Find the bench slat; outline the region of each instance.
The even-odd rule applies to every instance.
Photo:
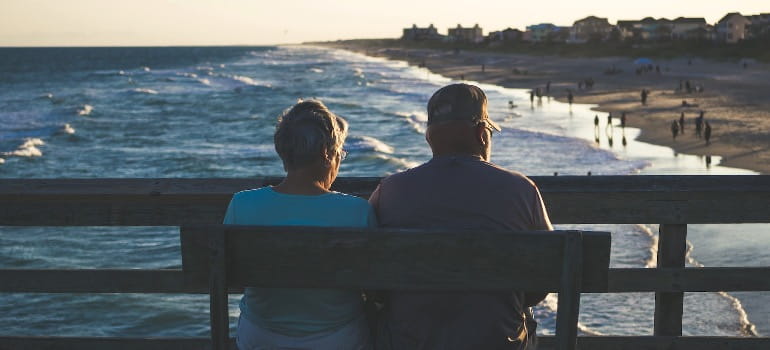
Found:
[[[148,338],[101,337],[43,337],[21,336],[0,336],[0,349],[27,350],[100,350],[104,349],[121,350],[210,350],[211,339],[200,337]],[[770,337],[762,337],[684,336],[680,337],[642,336],[582,336],[577,338],[578,349],[603,350],[674,350],[747,350],[770,349]],[[538,336],[539,343],[538,350],[554,350],[555,340],[554,336]],[[236,350],[234,338],[230,338],[229,345],[229,350]]]

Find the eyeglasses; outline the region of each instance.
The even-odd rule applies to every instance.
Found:
[[[340,161],[344,160],[344,158],[345,160],[348,154],[348,152],[343,149],[344,150],[340,150]]]

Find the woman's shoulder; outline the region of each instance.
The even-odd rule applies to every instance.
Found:
[[[263,188],[252,189],[240,191],[234,194],[231,201],[246,201],[258,199],[270,196],[275,192],[269,187],[261,187]]]
[[[331,192],[328,197],[330,200],[340,204],[340,205],[355,206],[365,207],[367,208],[370,206],[367,200],[353,195],[337,192]]]

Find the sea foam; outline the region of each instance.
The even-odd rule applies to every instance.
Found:
[[[158,91],[152,89],[144,88],[137,88],[131,91],[133,91],[133,92],[146,94],[150,94],[154,95],[158,94]]]
[[[86,104],[85,104],[77,110],[77,114],[81,116],[85,116],[90,115],[90,114],[93,110],[93,106]]]
[[[64,124],[61,131],[64,133],[69,134],[71,134],[70,135],[75,133],[75,129],[71,127],[71,125],[67,123],[68,124]]]
[[[45,144],[45,142],[38,138],[27,138],[23,144],[19,146],[17,150],[10,152],[6,152],[2,154],[6,156],[29,157],[42,157],[42,152],[36,147]]]

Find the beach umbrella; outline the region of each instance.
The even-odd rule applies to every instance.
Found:
[[[637,58],[634,62],[635,65],[649,65],[654,63],[653,60],[652,60],[648,58]]]

